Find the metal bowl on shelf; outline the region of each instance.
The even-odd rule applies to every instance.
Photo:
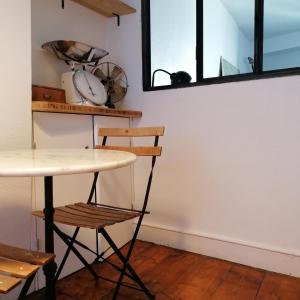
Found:
[[[73,62],[80,64],[92,64],[96,65],[100,59],[109,54],[107,51],[87,44],[75,41],[59,40],[52,41],[42,44],[42,48],[50,52],[55,55],[58,59],[63,60],[69,64]]]

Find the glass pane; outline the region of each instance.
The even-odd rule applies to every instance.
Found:
[[[254,55],[254,32],[255,0],[204,0],[204,78],[233,75],[254,72],[252,67]]]
[[[151,75],[158,69],[162,69],[170,73],[174,73],[180,71],[185,71],[192,77],[191,81],[196,82],[196,61],[195,57],[196,49],[196,0],[151,0],[150,3],[151,43]],[[155,72],[154,82],[154,86],[171,85],[170,76],[162,71]]]
[[[300,0],[265,0],[264,15],[264,46],[263,71],[283,69],[287,68],[300,67]]]

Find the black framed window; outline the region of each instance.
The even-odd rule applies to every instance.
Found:
[[[254,58],[254,36],[255,0],[234,1],[230,0],[203,0],[203,77],[208,78],[253,73],[252,63]]]
[[[170,75],[164,71],[171,73],[173,73],[179,70],[185,70],[192,77],[191,82],[196,82],[196,59],[195,55],[196,43],[196,0],[151,0],[150,7],[150,12],[151,20],[150,24],[151,64],[151,74],[158,70],[154,75],[153,79],[155,86],[159,86],[168,85],[170,81]]]
[[[245,0],[241,1],[231,0],[142,0],[143,81],[143,87],[145,91],[217,83],[255,79],[277,76],[300,74],[300,0],[291,0],[287,3],[282,0]]]

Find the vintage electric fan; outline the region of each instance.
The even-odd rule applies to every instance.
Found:
[[[90,72],[87,71],[88,68],[94,68],[104,56],[108,55],[108,52],[102,49],[82,43],[74,41],[57,40],[57,41],[48,42],[42,45],[42,48],[47,50],[54,54],[57,58],[66,62],[70,66],[71,71],[62,74],[61,79],[62,88],[66,90],[66,99],[67,103],[100,105],[104,105],[107,100],[107,93],[104,86],[98,78]]]
[[[107,93],[107,101],[106,106],[114,108],[116,103],[120,101],[125,97],[128,87],[128,82],[127,77],[123,69],[119,66],[111,62],[105,62],[96,66],[92,71],[95,76],[100,79],[101,82],[104,86]]]

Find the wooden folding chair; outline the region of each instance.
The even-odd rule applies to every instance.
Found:
[[[105,261],[104,256],[105,252],[99,254],[80,242],[76,240],[78,234],[81,227],[96,229],[99,234],[103,236],[122,263],[122,268],[108,261],[107,262],[120,272],[113,298],[116,299],[121,286],[135,289],[143,292],[151,299],[156,298],[148,289],[132,267],[129,262],[140,227],[145,214],[147,214],[147,207],[152,180],[154,167],[156,162],[156,157],[161,155],[162,147],[158,146],[159,137],[164,135],[164,127],[146,127],[142,128],[103,128],[99,130],[99,136],[103,138],[102,145],[97,146],[96,149],[129,151],[139,156],[145,156],[152,157],[152,162],[143,204],[141,210],[137,210],[106,205],[99,204],[92,200],[96,190],[96,185],[99,173],[94,173],[94,178],[90,194],[86,203],[77,203],[61,207],[55,208],[54,221],[56,223],[71,225],[76,227],[74,234],[70,236],[61,231],[55,224],[53,229],[68,247],[61,264],[57,271],[56,278],[58,278],[65,264],[71,250],[91,273],[95,279],[99,278],[110,281],[112,280],[99,276],[74,245],[79,246],[95,254],[97,261],[101,262]],[[128,253],[124,256],[106,230],[105,227],[118,223],[126,221],[134,218],[138,218],[137,224],[132,239],[129,244]],[[154,137],[154,146],[139,146],[135,147],[113,146],[106,145],[107,137]],[[126,276],[134,281],[138,287],[123,282],[123,276]],[[43,218],[45,214],[41,211],[32,212],[35,216]]]
[[[25,298],[33,280],[36,273],[40,267],[45,265],[54,259],[54,255],[40,252],[26,250],[19,248],[14,247],[4,244],[0,244],[0,294],[6,294],[12,290],[21,283],[22,279],[26,280],[24,284],[18,299],[21,300],[25,299]]]

